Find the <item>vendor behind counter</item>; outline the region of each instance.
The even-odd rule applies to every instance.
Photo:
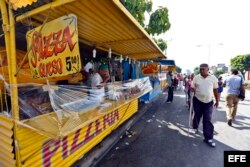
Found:
[[[91,87],[95,87],[103,83],[106,83],[110,81],[110,77],[109,73],[108,66],[107,64],[103,64],[99,66],[99,68],[98,72],[95,71],[92,63],[88,62],[90,63],[87,63],[83,70],[83,72],[82,74],[87,78],[86,82],[85,82],[87,86]]]
[[[91,87],[95,87],[101,84],[102,82],[103,84],[103,80],[100,74],[94,71],[93,69],[89,69],[89,75],[87,81],[87,86]]]
[[[101,65],[100,65],[99,69],[99,73],[101,76],[103,80],[102,84],[103,83],[106,83],[110,81],[110,76],[109,71],[108,64],[103,64]]]

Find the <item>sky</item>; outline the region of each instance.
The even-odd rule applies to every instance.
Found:
[[[169,17],[171,25],[170,30],[165,33],[160,35],[159,38],[166,40],[168,45],[167,54],[168,59],[175,59],[176,65],[182,68],[184,72],[188,69],[192,70],[200,64],[203,63],[209,63],[210,66],[225,63],[228,67],[230,63],[230,59],[238,55],[246,54],[250,54],[250,12],[249,8],[250,4],[250,0],[153,0],[153,10],[157,9],[160,6],[167,7],[169,11]]]

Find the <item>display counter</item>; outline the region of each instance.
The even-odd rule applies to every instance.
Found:
[[[141,97],[140,100],[141,101],[146,103],[150,101],[154,98],[158,96],[160,94],[165,90],[167,86],[166,77],[166,73],[159,73],[155,75],[150,77],[150,82],[153,89],[148,93]]]
[[[23,166],[69,166],[101,141],[114,130],[138,111],[138,98],[142,96],[152,89],[150,83],[149,78],[143,78],[124,82],[118,82],[101,87],[92,88],[88,88],[80,86],[70,85],[54,85],[32,84],[23,84],[18,86],[19,92],[20,116],[20,121],[14,120],[10,117],[0,116],[0,124],[6,124],[0,135],[7,136],[3,138],[8,142],[2,141],[0,143],[4,146],[6,155],[13,157],[13,146],[9,145],[13,142],[13,131],[12,127],[15,122],[18,124],[15,139],[18,144],[18,149]]]

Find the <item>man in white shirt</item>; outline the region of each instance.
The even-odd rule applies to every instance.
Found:
[[[87,82],[88,84],[88,86],[93,87],[95,87],[99,85],[103,82],[102,78],[99,73],[95,72],[91,69],[89,69],[89,77]]]
[[[199,123],[202,116],[203,116],[203,129],[204,141],[212,147],[215,147],[215,142],[213,141],[213,137],[214,127],[211,121],[213,109],[214,106],[217,107],[219,102],[218,99],[218,94],[217,90],[218,86],[217,78],[213,75],[209,74],[209,69],[208,64],[201,64],[200,67],[200,74],[195,76],[194,78],[191,86],[195,93],[193,100],[194,117],[193,120],[193,128],[198,132]],[[214,104],[213,100],[214,96],[216,101]]]

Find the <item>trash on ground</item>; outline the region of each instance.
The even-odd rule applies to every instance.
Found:
[[[150,119],[146,121],[149,123],[153,121],[154,120]]]

